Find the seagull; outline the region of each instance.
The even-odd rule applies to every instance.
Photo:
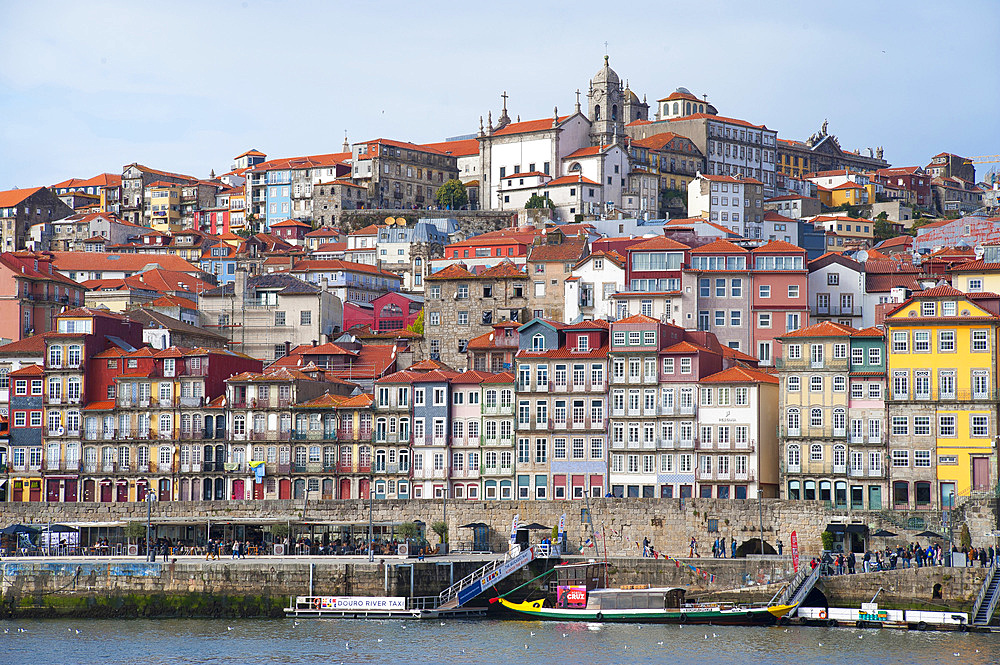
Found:
[[[441,621],[443,622],[440,622],[440,625],[443,626],[445,625],[445,622]]]
[[[531,637],[535,636],[535,633],[534,632],[530,632],[530,636],[533,636]]]
[[[345,649],[350,649],[349,642],[345,641]]]
[[[301,624],[297,621],[294,621],[293,624],[294,626],[298,626]]]
[[[567,633],[563,633],[562,636],[564,638],[568,636],[568,634]]]
[[[708,639],[708,635],[706,633],[704,636],[705,641],[706,640]]]
[[[823,646],[823,643],[818,643],[819,646]]]
[[[529,648],[528,644],[524,644],[524,649],[526,650],[530,649]]]
[[[719,636],[717,634],[713,632],[713,633],[712,637],[715,638]]]
[[[77,629],[76,631],[75,629],[75,634],[79,635],[82,632]]]
[[[628,645],[626,645],[628,644],[624,645],[624,650],[627,650]]]
[[[665,643],[662,641],[661,641],[657,643],[660,647],[661,646]]]
[[[231,626],[228,626],[227,629],[227,631],[231,631],[235,629]]]
[[[953,655],[957,657],[961,655],[960,654],[959,652],[954,652]]]
[[[863,639],[863,637],[864,636],[860,635],[858,637],[859,641],[861,639]]]

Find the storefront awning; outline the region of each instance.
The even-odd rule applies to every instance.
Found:
[[[846,530],[846,525],[838,523],[832,523],[828,524],[825,530],[828,532],[835,534],[840,533],[844,533]]]
[[[847,524],[846,527],[846,533],[855,533],[863,535],[867,534],[869,530],[867,526],[862,524]]]

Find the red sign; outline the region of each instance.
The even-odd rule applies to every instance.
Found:
[[[587,603],[587,590],[586,586],[580,585],[575,585],[571,586],[559,586],[557,589],[557,607],[586,607]]]
[[[799,550],[798,545],[797,532],[793,531],[791,534],[791,547],[792,555],[793,571],[797,573],[799,568]]]

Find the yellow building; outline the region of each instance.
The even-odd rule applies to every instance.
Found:
[[[181,185],[162,181],[151,183],[146,189],[146,196],[148,200],[147,217],[150,227],[160,232],[173,232],[181,230],[180,209]]]
[[[985,259],[980,259],[955,266],[951,268],[951,284],[957,289],[967,294],[986,293],[1000,293],[1000,262],[992,262]]]
[[[991,489],[995,485],[997,460],[993,444],[997,434],[997,331],[1000,326],[1000,298],[994,294],[971,297],[945,284],[917,294],[887,314],[885,321],[888,340],[888,366],[889,464],[892,506],[897,509],[946,508],[952,500]]]
[[[830,207],[836,207],[847,204],[852,206],[865,205],[874,200],[874,185],[863,185],[849,181],[832,188],[818,187],[818,193],[821,203]]]

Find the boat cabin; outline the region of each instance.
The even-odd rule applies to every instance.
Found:
[[[613,610],[648,610],[679,609],[685,604],[685,590],[681,588],[654,588],[641,590],[631,589],[606,589],[593,592],[588,601],[588,609]]]
[[[555,566],[558,586],[585,587],[588,591],[604,588],[607,584],[607,569],[609,564],[602,562],[574,563]]]

